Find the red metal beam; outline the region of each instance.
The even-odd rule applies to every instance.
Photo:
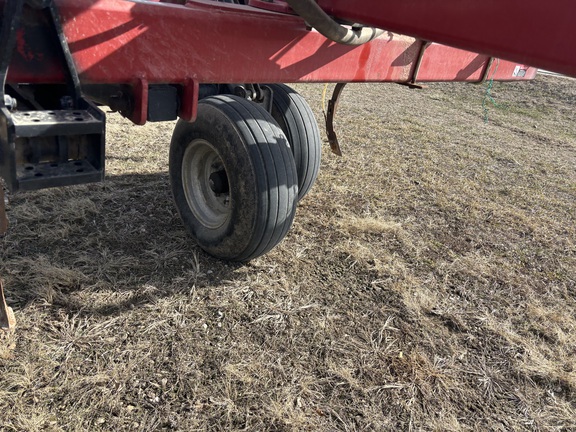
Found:
[[[344,19],[432,41],[547,69],[576,77],[576,0],[555,0],[551,2],[540,0],[356,0],[352,2],[348,0],[318,0],[319,5],[331,15]]]
[[[390,33],[374,42],[358,47],[338,45],[307,29],[300,18],[244,6],[208,1],[190,1],[184,6],[166,3],[111,0],[56,0],[70,49],[82,82],[95,84],[180,83],[291,82],[408,82],[416,79],[420,81],[477,81],[482,79],[489,63],[489,57],[434,44],[424,51],[424,57],[419,60],[422,42],[413,38]],[[60,82],[63,78],[58,61],[54,61],[38,39],[35,20],[27,20],[18,35],[17,51],[10,69],[9,82]],[[489,77],[500,80],[529,79],[536,71],[518,63],[501,62],[490,70]]]

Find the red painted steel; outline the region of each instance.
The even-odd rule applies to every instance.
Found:
[[[355,47],[339,45],[308,29],[299,17],[244,6],[208,1],[190,1],[184,6],[169,3],[110,0],[56,0],[70,49],[82,82],[99,84],[172,83],[187,85],[191,83],[286,82],[408,82],[413,80],[422,42],[413,38],[391,33],[366,45]],[[425,52],[418,71],[418,81],[479,81],[490,58],[433,43]],[[17,48],[9,75],[9,82],[59,82],[64,79],[59,65],[25,27],[19,32]],[[502,62],[491,71],[490,78],[501,80],[530,79],[537,72],[521,64]],[[515,70],[527,70],[524,76],[513,75]],[[188,107],[186,116],[193,116],[192,107]]]
[[[267,10],[284,13],[291,14],[295,14],[293,10],[284,1],[278,0],[273,1],[259,0],[248,0],[247,4],[250,6]]]
[[[419,38],[532,65],[576,77],[576,0],[555,0],[551,2],[540,0],[356,0],[352,2],[348,0],[318,0],[319,5],[330,14],[353,22],[357,22],[412,36]]]

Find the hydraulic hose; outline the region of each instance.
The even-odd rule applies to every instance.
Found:
[[[311,26],[327,38],[338,43],[349,45],[360,45],[369,42],[382,34],[384,30],[368,27],[354,28],[356,27],[349,28],[341,25],[323,11],[314,0],[285,0],[291,8]]]

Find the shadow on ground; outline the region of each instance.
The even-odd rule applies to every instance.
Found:
[[[12,304],[19,310],[31,302],[43,301],[67,308],[73,313],[115,315],[162,296],[207,285],[217,285],[218,281],[231,279],[235,270],[244,265],[236,263],[224,263],[209,256],[200,249],[186,232],[173,204],[167,173],[133,174],[108,177],[104,183],[18,194],[11,199],[8,213],[11,223],[10,231],[3,240],[1,272],[7,284],[7,292]],[[115,296],[117,301],[100,304],[83,304],[75,295],[84,290],[111,290],[123,295]]]

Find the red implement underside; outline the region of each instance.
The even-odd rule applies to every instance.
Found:
[[[185,6],[158,2],[137,2],[118,0],[57,0],[56,2],[69,46],[82,83],[98,84],[147,82],[160,83],[313,82],[380,82],[479,81],[486,78],[501,80],[531,79],[537,70],[530,69],[522,62],[490,61],[490,57],[436,44],[428,45],[417,39],[390,33],[368,44],[356,47],[339,45],[308,29],[300,17],[243,6],[209,1],[189,1]],[[9,81],[37,83],[61,82],[64,77],[60,60],[46,51],[33,29],[39,24],[29,19],[18,33],[17,47],[9,72]],[[351,2],[325,0],[322,5],[346,16],[352,16],[352,9],[364,9],[363,19],[374,14],[387,15],[378,1]],[[485,23],[489,35],[489,23]]]
[[[357,22],[476,52],[484,53],[569,75],[576,77],[576,0],[555,0],[550,2],[541,0],[340,0],[318,0],[319,5],[330,14],[353,22]]]

